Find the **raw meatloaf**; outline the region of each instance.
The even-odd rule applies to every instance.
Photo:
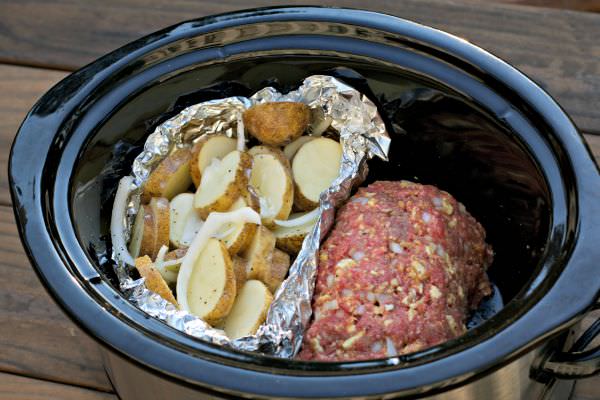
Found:
[[[440,343],[460,335],[466,331],[465,323],[469,310],[477,307],[482,298],[492,292],[485,271],[492,260],[492,248],[484,242],[485,232],[481,225],[449,194],[434,187],[403,181],[379,181],[361,189],[339,210],[334,228],[321,248],[318,273],[313,306],[313,320],[306,333],[299,358],[304,360],[341,361],[373,359],[414,352]]]

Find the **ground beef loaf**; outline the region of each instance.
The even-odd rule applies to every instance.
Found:
[[[338,212],[334,228],[321,248],[318,273],[313,306],[313,320],[305,335],[303,346],[298,358],[306,360],[335,361],[363,360],[409,353],[429,347],[460,335],[466,331],[466,318],[470,309],[476,308],[482,298],[492,292],[485,271],[492,260],[492,249],[485,242],[485,232],[481,225],[449,194],[434,187],[403,181],[390,182],[380,181],[361,189]]]

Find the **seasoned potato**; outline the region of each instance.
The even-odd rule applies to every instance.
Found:
[[[165,198],[152,198],[149,204],[141,207],[138,213],[143,211],[143,231],[138,255],[148,255],[151,259],[155,259],[161,247],[169,245],[170,221],[170,216],[169,201]],[[134,236],[136,235],[135,230],[140,228],[134,227]],[[138,240],[135,236],[133,239]]]
[[[171,200],[174,196],[187,190],[191,183],[191,177],[189,173],[189,167],[191,156],[191,150],[187,148],[182,148],[176,150],[171,154],[162,160],[158,166],[153,170],[144,186],[142,196],[142,200],[145,204],[153,197],[163,197]]]
[[[214,158],[221,159],[228,154],[236,149],[236,140],[223,135],[208,135],[201,138],[192,148],[191,160],[189,165],[191,178],[195,186],[198,187],[204,170],[211,162]]]
[[[315,209],[309,212],[291,214],[288,220],[283,222],[277,221],[280,224],[273,231],[278,248],[292,255],[297,254],[300,250],[305,237],[313,228],[317,220],[318,214],[318,210]]]
[[[274,294],[285,278],[290,268],[290,256],[286,253],[278,249],[274,249],[272,257],[272,261],[269,269],[263,273],[260,279],[269,289]]]
[[[185,301],[179,302],[186,307],[189,312],[199,317],[211,325],[228,315],[233,305],[236,295],[236,287],[233,263],[224,244],[216,239],[210,238],[196,260],[192,271],[187,282],[178,282],[176,287],[186,289],[176,295],[180,298],[185,295]]]
[[[257,228],[257,224],[240,222],[241,223],[229,224],[225,224],[222,229],[222,232],[232,232],[221,238],[228,249],[231,255],[237,254],[246,249],[252,240]],[[251,200],[251,196],[240,196],[231,207],[229,211],[236,210],[245,207],[249,207],[248,201],[257,201],[255,200]]]
[[[249,183],[256,191],[260,200],[260,210],[262,223],[268,227],[272,227],[274,219],[286,219],[291,211],[293,205],[294,193],[293,183],[289,163],[285,156],[280,150],[265,146],[255,146],[247,152],[253,157],[253,165]]]
[[[302,135],[310,123],[310,110],[305,104],[292,102],[272,102],[255,105],[244,112],[243,116],[243,120],[245,127],[251,135],[258,139],[261,143],[273,146],[283,146]]]
[[[255,334],[260,325],[265,321],[266,315],[273,298],[267,287],[261,282],[257,280],[249,280],[243,286],[228,317],[224,321],[224,329],[227,335],[231,339],[236,339]]]
[[[194,205],[199,211],[202,217],[206,218],[211,211],[227,211],[233,204],[241,194],[245,193],[248,182],[248,178],[247,171],[252,167],[252,158],[246,152],[232,151],[221,160],[213,159],[211,163],[205,170],[198,188],[195,195]]]
[[[140,274],[145,280],[145,284],[147,289],[159,295],[166,300],[178,307],[178,304],[168,285],[159,272],[154,266],[151,259],[147,256],[143,256],[135,259],[135,265]]]
[[[273,251],[275,247],[276,241],[275,237],[271,231],[264,226],[260,225],[257,229],[252,241],[242,256],[248,261],[247,271],[248,279],[258,279],[265,271],[269,269],[271,264]]]
[[[203,224],[203,222],[194,206],[194,194],[190,193],[181,193],[173,198],[170,203],[170,241],[173,246],[178,247],[184,247],[189,246],[195,235],[199,231]]]
[[[340,144],[334,140],[328,138],[320,137],[306,143],[301,146],[294,157],[292,164],[292,169],[295,186],[294,193],[294,203],[300,210],[309,210],[314,208],[318,205],[321,192],[327,189],[338,176],[341,163],[342,153],[342,149]]]

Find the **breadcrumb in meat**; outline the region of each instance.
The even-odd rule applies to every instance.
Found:
[[[305,360],[344,361],[380,358],[422,350],[463,334],[469,310],[477,307],[482,298],[492,293],[485,271],[492,261],[492,248],[485,243],[485,232],[481,225],[449,194],[434,187],[406,181],[379,181],[361,189],[339,210],[333,230],[321,248],[317,280],[313,302],[314,318],[306,333],[299,358]]]

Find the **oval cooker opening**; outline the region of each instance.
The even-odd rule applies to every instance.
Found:
[[[72,219],[81,245],[109,283],[118,291],[108,252],[110,215],[118,178],[130,173],[132,161],[139,153],[147,136],[156,125],[192,104],[211,99],[237,95],[247,96],[268,85],[285,91],[295,88],[307,75],[326,74],[337,76],[368,96],[376,103],[392,137],[389,162],[371,159],[368,181],[405,179],[436,186],[453,194],[486,229],[488,242],[492,245],[495,253],[494,262],[488,271],[491,280],[498,288],[506,304],[515,298],[534,279],[543,258],[551,223],[551,196],[547,183],[530,151],[510,125],[511,115],[519,114],[514,108],[505,107],[502,115],[497,115],[481,106],[474,86],[480,84],[473,79],[473,94],[461,89],[462,93],[429,77],[372,60],[347,57],[340,68],[340,59],[327,56],[276,56],[252,57],[180,70],[160,79],[134,94],[112,111],[81,151],[71,184]]]

